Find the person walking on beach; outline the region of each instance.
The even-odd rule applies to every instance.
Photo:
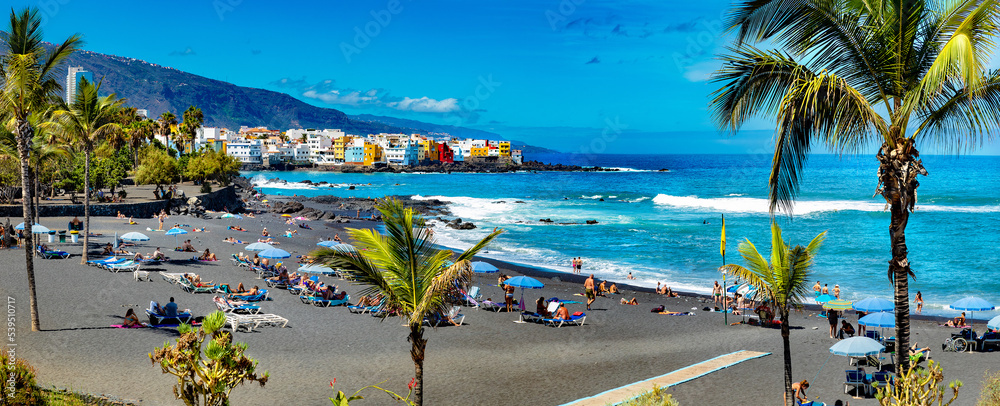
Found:
[[[714,302],[717,305],[721,303],[722,289],[717,280],[716,282],[715,280],[712,293],[713,294]]]
[[[827,315],[830,327],[829,330],[829,334],[830,338],[834,338],[838,326],[839,316],[838,311],[834,310],[828,310]]]
[[[921,314],[922,308],[924,302],[920,291],[919,290],[916,294],[915,300],[916,308],[916,314]]]
[[[585,291],[585,295],[587,299],[587,310],[591,310],[591,305],[596,299],[595,287],[594,280],[594,276],[592,273],[584,282]]]
[[[837,285],[835,285],[834,290],[833,289],[835,298],[839,300],[840,299],[841,289],[839,288],[839,284]]]
[[[504,283],[505,299],[506,311],[509,312],[513,311],[513,305],[515,286]]]

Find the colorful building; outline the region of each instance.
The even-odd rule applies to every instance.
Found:
[[[455,161],[454,156],[455,158],[454,150],[451,149],[447,143],[438,143],[437,146],[437,157],[440,162],[445,163],[452,163]]]
[[[384,161],[383,160],[382,148],[378,144],[369,142],[364,142],[363,152],[364,150],[363,165],[366,166],[371,166],[375,163]]]

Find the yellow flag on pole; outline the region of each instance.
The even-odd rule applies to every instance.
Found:
[[[721,243],[720,246],[720,255],[724,257],[725,256],[726,244],[726,237],[725,224],[724,213],[722,216]]]

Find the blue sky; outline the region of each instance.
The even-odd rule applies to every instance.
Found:
[[[511,138],[566,151],[608,152],[720,153],[757,152],[769,148],[771,123],[761,120],[749,124],[746,132],[731,138],[718,135],[707,110],[713,86],[705,80],[718,65],[713,59],[725,43],[721,19],[730,2],[721,0],[684,1],[529,0],[437,1],[404,0],[275,2],[250,0],[128,1],[41,0],[37,2],[46,18],[46,39],[56,41],[76,32],[84,33],[88,50],[132,57],[237,84],[285,92],[311,104],[339,109],[350,114],[370,113],[492,130]],[[636,144],[648,146],[636,152]]]

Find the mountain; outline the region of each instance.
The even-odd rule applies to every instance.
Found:
[[[199,107],[205,115],[205,126],[237,129],[241,126],[261,126],[282,130],[295,128],[340,129],[349,134],[398,133],[432,133],[436,135],[448,134],[454,137],[488,139],[504,139],[500,135],[473,129],[382,116],[366,115],[349,116],[339,110],[310,105],[287,94],[263,89],[244,87],[136,59],[82,50],[71,55],[66,66],[81,66],[92,73],[95,81],[101,81],[102,94],[114,93],[126,99],[129,106],[147,110],[151,119],[166,111],[171,111],[181,119],[182,112],[192,105]],[[530,146],[513,140],[511,145],[527,152],[553,152],[544,148]],[[65,87],[65,75],[58,78]],[[45,44],[51,49],[53,44]]]

